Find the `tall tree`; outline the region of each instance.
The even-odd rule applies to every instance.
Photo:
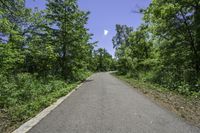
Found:
[[[24,61],[25,56],[24,53],[25,40],[26,40],[25,36],[24,36],[28,27],[27,19],[29,18],[31,10],[26,8],[25,9],[25,4],[24,0],[14,0],[16,1],[10,0],[7,1],[1,0],[0,5],[0,39],[1,55],[0,53],[1,58],[0,60],[2,61],[1,66],[4,71],[1,72],[10,72],[15,73],[22,70],[20,68]]]
[[[113,61],[112,56],[105,50],[107,49],[100,48],[96,50],[95,53],[96,62],[97,66],[96,70],[99,71],[108,71],[113,69]]]
[[[59,56],[58,58],[61,69],[58,69],[62,75],[65,79],[72,78],[73,78],[73,73],[75,69],[84,68],[84,64],[85,62],[84,57],[88,55],[86,54],[90,48],[92,48],[88,42],[90,38],[90,36],[87,32],[87,30],[84,26],[86,23],[88,19],[88,12],[84,12],[79,10],[78,7],[76,0],[48,0],[46,18],[47,18],[49,22],[47,26],[47,29],[51,31],[52,35],[52,40],[56,46],[56,52],[57,52]]]
[[[145,20],[149,23],[151,27],[151,31],[155,37],[160,38],[161,46],[161,53],[163,60],[164,66],[168,66],[168,70],[172,72],[171,70],[177,73],[172,77],[183,81],[184,75],[189,78],[188,80],[190,83],[193,79],[194,83],[199,77],[200,65],[199,38],[199,24],[200,26],[199,19],[199,0],[185,0],[181,1],[173,0],[166,1],[162,0],[153,0],[152,3],[145,12]]]

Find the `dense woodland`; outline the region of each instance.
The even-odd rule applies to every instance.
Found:
[[[92,34],[90,34],[85,26],[87,24],[89,12],[80,11],[76,0],[46,0],[46,10],[31,9],[27,8],[24,0],[0,0],[0,114],[5,114],[6,116],[0,115],[1,120],[0,120],[1,125],[0,128],[0,132],[14,123],[25,120],[53,102],[57,98],[65,94],[75,87],[78,81],[82,81],[89,76],[91,72],[102,71],[108,71],[114,68],[112,56],[104,49],[101,48],[97,49],[95,47],[96,43],[91,43]],[[6,121],[2,119],[6,117]],[[2,125],[4,126],[2,130]]]
[[[17,123],[25,121],[53,102],[59,97],[64,95],[69,92],[81,81],[82,81],[93,72],[116,70],[121,74],[127,75],[132,78],[161,86],[185,95],[200,95],[200,0],[153,0],[149,7],[145,9],[141,9],[140,12],[143,16],[144,23],[140,25],[137,29],[124,25],[116,25],[116,34],[113,38],[113,45],[116,51],[115,55],[117,59],[113,59],[111,55],[103,48],[96,49],[96,42],[91,42],[92,35],[85,26],[89,18],[89,12],[80,11],[76,0],[46,0],[46,9],[42,10],[26,8],[25,0],[0,0],[0,132],[5,131]]]
[[[199,94],[200,90],[200,0],[152,0],[152,2],[147,9],[141,9],[140,12],[144,15],[143,19],[144,23],[140,25],[137,29],[124,25],[116,25],[116,34],[113,38],[113,45],[116,50],[117,64],[117,68],[120,73],[129,75],[130,77],[146,82],[157,84],[169,89],[177,91],[182,94]]]

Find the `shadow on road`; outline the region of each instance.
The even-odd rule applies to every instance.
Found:
[[[88,82],[92,82],[94,80],[85,80],[84,83]]]

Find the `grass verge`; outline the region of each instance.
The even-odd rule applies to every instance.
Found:
[[[141,92],[146,96],[148,97],[153,101],[162,106],[175,113],[186,120],[190,123],[198,127],[200,127],[200,98],[195,96],[188,96],[182,95],[176,92],[159,86],[144,82],[136,80],[127,76],[123,75],[119,75],[116,73],[112,73],[112,75],[123,81],[124,81],[136,89],[140,92]]]
[[[76,88],[77,85],[81,83],[81,81],[78,82],[68,83],[63,80],[59,79],[51,78],[45,79],[38,79],[34,76],[29,74],[20,74],[17,78],[13,79],[5,79],[5,77],[0,77],[1,82],[0,85],[0,132],[2,133],[6,133],[11,132],[30,119],[36,115],[44,109],[53,103],[59,98],[66,95],[75,88]],[[85,73],[84,75],[84,79],[85,79],[91,75],[91,73]]]

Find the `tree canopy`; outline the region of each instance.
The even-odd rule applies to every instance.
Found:
[[[92,36],[85,27],[86,22],[87,24],[89,12],[85,12],[80,10],[77,4],[77,0],[47,0],[46,9],[40,11],[38,10],[33,10],[25,7],[25,0],[14,0],[16,1],[9,0],[7,1],[1,0],[0,5],[1,9],[0,10],[0,48],[1,74],[10,75],[16,75],[19,73],[25,72],[33,74],[36,73],[40,76],[45,77],[49,75],[54,75],[69,81],[76,80],[80,80],[80,73],[93,70],[90,62],[94,62],[93,55],[95,51],[94,49],[95,45],[89,41]]]
[[[192,91],[200,91],[199,87],[200,81],[200,48],[199,50],[200,42],[200,27],[200,4],[199,0],[184,0],[180,1],[174,0],[153,0],[148,8],[140,11],[144,14],[143,18],[144,22],[140,27],[135,30],[127,30],[128,26],[122,26],[116,25],[116,35],[113,39],[113,45],[116,49],[116,56],[118,60],[117,67],[119,71],[125,74],[128,74],[135,78],[145,81],[147,81],[158,84],[171,89],[176,89],[183,88],[180,90],[185,91],[185,86],[187,86],[186,88]],[[118,28],[120,27],[127,27],[127,28]]]

